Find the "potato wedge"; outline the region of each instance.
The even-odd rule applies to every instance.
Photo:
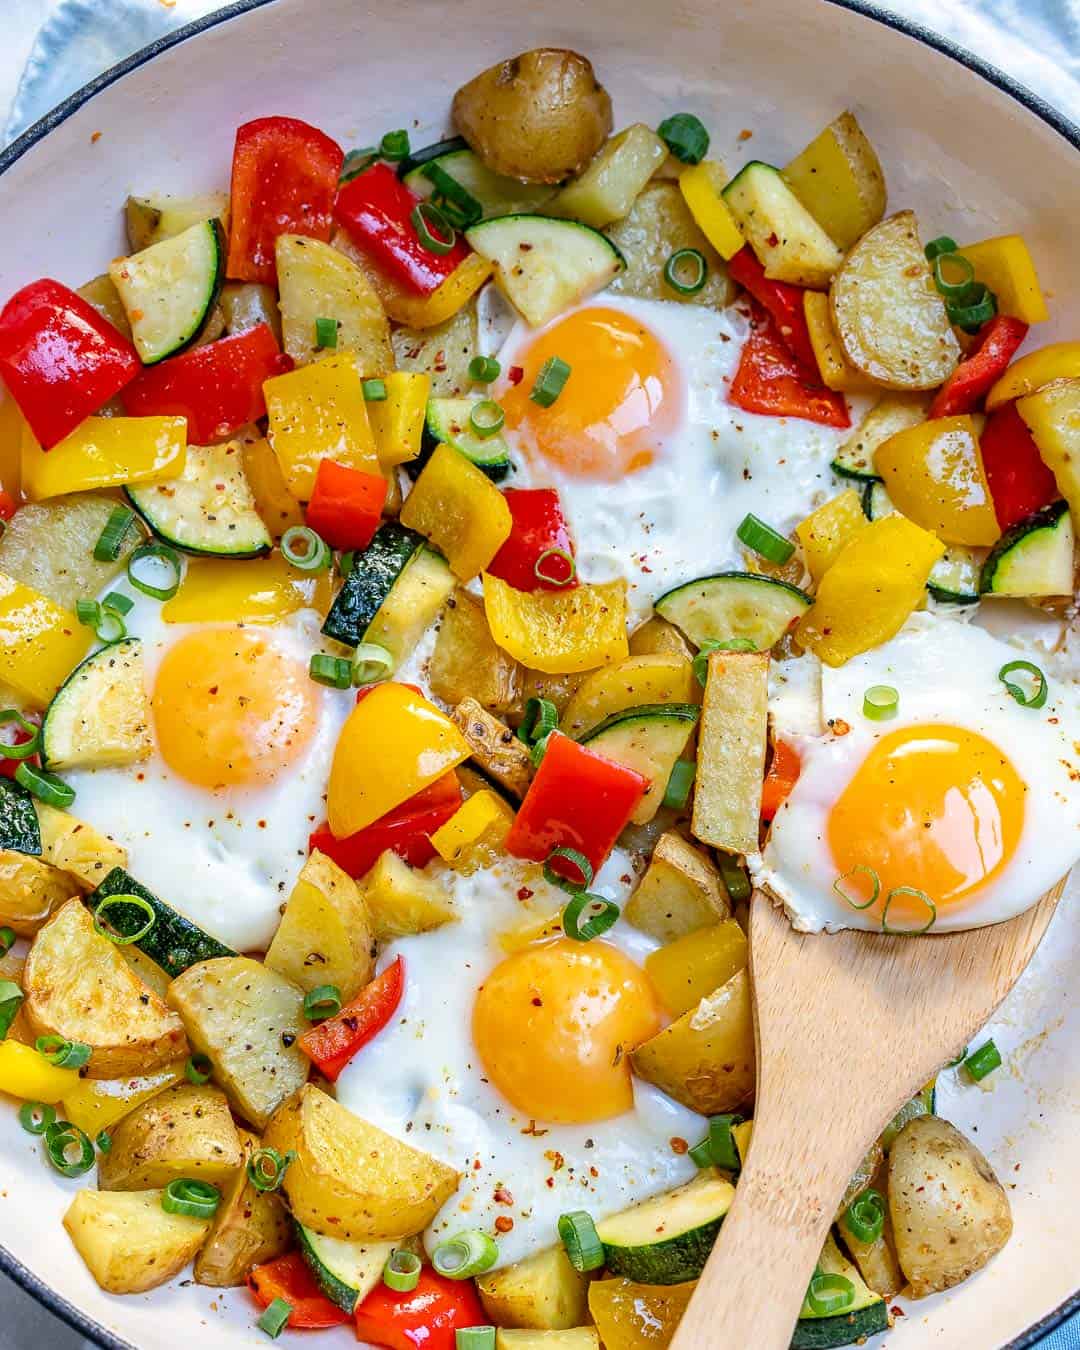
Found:
[[[291,893],[279,926],[265,956],[265,964],[307,992],[329,983],[339,988],[343,1002],[349,1002],[374,974],[374,935],[365,903],[355,881],[325,855],[316,849],[308,858]]]
[[[0,925],[9,926],[19,936],[32,937],[52,914],[68,900],[83,893],[83,888],[74,876],[50,865],[40,858],[14,851],[0,851]]]
[[[755,1048],[751,994],[748,971],[741,970],[719,989],[631,1053],[633,1071],[691,1109],[707,1115],[730,1111],[745,1105],[753,1096],[755,1084]]]
[[[697,225],[677,184],[673,182],[658,182],[650,185],[638,196],[626,217],[604,231],[625,256],[626,266],[609,285],[609,291],[647,299],[660,299],[724,309],[733,299],[737,289],[728,275],[726,265]],[[679,294],[664,280],[664,267],[671,255],[684,248],[696,249],[705,257],[707,270],[705,286],[692,296]]]
[[[286,978],[251,958],[224,956],[192,966],[171,983],[168,1004],[179,1013],[193,1045],[212,1060],[215,1078],[240,1116],[262,1129],[277,1107],[306,1081],[310,1062],[295,1042],[308,1025],[302,1015],[303,991]]]
[[[559,1245],[496,1271],[477,1277],[477,1289],[486,1314],[497,1327],[556,1330],[578,1327],[588,1318],[587,1297],[589,1277],[572,1266],[563,1246]]]
[[[959,345],[925,259],[914,212],[906,211],[893,215],[869,231],[850,252],[832,282],[830,293],[834,325],[850,364],[884,387],[906,390],[932,389],[944,382],[960,362]]]
[[[886,205],[886,189],[883,171],[876,152],[852,112],[844,111],[783,169],[783,176],[804,205],[839,247],[846,251],[883,217]]]
[[[602,668],[586,676],[567,704],[560,721],[560,730],[576,739],[612,714],[643,705],[699,702],[701,688],[694,677],[690,660],[674,655],[655,654],[629,657],[614,665]]]
[[[127,868],[127,851],[113,840],[71,814],[35,800],[35,809],[38,816],[42,839],[42,860],[72,875],[87,889],[94,889],[114,867]]]
[[[186,1082],[172,1086],[135,1107],[112,1131],[112,1147],[98,1159],[98,1183],[101,1190],[136,1191],[167,1187],[173,1180],[192,1177],[221,1187],[240,1168],[243,1156],[239,1137],[224,1094],[211,1084],[197,1085]]]
[[[390,337],[398,370],[425,373],[431,378],[431,396],[436,397],[459,397],[469,392],[473,386],[467,367],[478,349],[478,330],[476,306],[474,301],[466,305],[450,318],[436,327],[424,330],[400,326],[394,329]]]
[[[194,1275],[197,1284],[214,1287],[230,1287],[242,1285],[252,1267],[273,1259],[287,1250],[292,1241],[292,1229],[284,1203],[278,1194],[259,1190],[250,1182],[245,1169],[252,1153],[259,1145],[259,1138],[241,1129],[242,1164],[224,1187],[221,1201],[214,1215],[208,1235],[195,1260]]]
[[[709,857],[677,833],[669,831],[662,834],[655,845],[649,866],[626,905],[625,917],[630,923],[663,943],[668,943],[731,916],[731,904],[717,869]]]
[[[768,652],[715,652],[710,656],[699,734],[698,764],[692,818],[692,834],[701,841],[733,853],[752,853],[758,849],[760,809],[767,739]]]
[[[222,287],[219,302],[229,336],[238,334],[264,323],[271,328],[279,347],[282,343],[282,324],[277,292],[274,287],[261,283],[229,281]]]
[[[837,1219],[838,1234],[867,1285],[884,1298],[891,1298],[901,1291],[905,1282],[895,1252],[895,1242],[890,1215],[886,1204],[882,1233],[873,1241],[867,1242],[854,1235],[843,1214]],[[887,1166],[882,1162],[869,1182],[882,1197],[887,1195]]]
[[[984,1155],[953,1125],[935,1116],[925,1115],[911,1119],[896,1138],[889,1153],[888,1198],[899,1263],[916,1299],[955,1286],[986,1265],[1011,1237],[1012,1219],[1008,1197]]]
[[[396,938],[431,930],[456,919],[457,915],[442,885],[434,878],[411,868],[394,852],[386,850],[361,882],[362,893],[366,902],[376,941],[380,943],[392,941]]]
[[[696,650],[687,640],[676,626],[658,615],[654,616],[636,628],[630,635],[628,640],[629,652],[631,656],[658,654],[673,655],[692,662]]]
[[[62,1220],[75,1246],[99,1286],[109,1294],[140,1294],[168,1282],[192,1260],[210,1227],[210,1221],[166,1212],[161,1207],[162,1191],[106,1192],[84,1189],[78,1192]]]
[[[179,1060],[149,1074],[110,1080],[80,1079],[66,1092],[62,1102],[63,1116],[81,1129],[93,1140],[101,1131],[110,1129],[143,1103],[177,1083],[185,1080],[185,1061]]]
[[[531,780],[533,769],[531,758],[524,745],[504,723],[483,708],[470,696],[458,703],[452,717],[470,746],[472,757],[488,776],[516,798],[523,798]]]
[[[575,219],[599,229],[627,216],[635,200],[668,155],[667,147],[654,130],[642,123],[635,123],[608,141],[599,151],[582,174],[564,188],[545,207],[545,213]]]
[[[135,976],[113,943],[96,932],[91,914],[79,899],[67,901],[39,931],[31,945],[24,974],[25,1012],[34,1036],[53,1035],[90,1045],[92,1053],[85,1071],[86,1077],[108,1079],[147,1073],[188,1053],[182,1021]]]
[[[500,715],[520,713],[523,703],[521,696],[521,668],[518,662],[495,643],[481,601],[459,586],[446,604],[429,667],[429,678],[432,692],[446,703],[454,705],[467,698],[473,699],[490,712]]]
[[[337,350],[354,350],[362,377],[382,375],[395,368],[388,321],[382,303],[364,272],[331,244],[301,235],[281,234],[275,243],[284,349],[299,366],[326,356],[326,351],[316,341],[316,319],[329,316],[337,320]]]
[[[346,1240],[392,1240],[422,1231],[457,1187],[459,1174],[433,1157],[399,1141],[355,1115],[310,1083],[277,1109],[264,1135],[264,1146],[276,1148],[282,1156],[291,1149],[297,1157],[285,1174],[283,1186],[295,1217],[315,1232]]]

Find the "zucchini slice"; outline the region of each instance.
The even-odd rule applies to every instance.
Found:
[[[202,447],[188,446],[184,470],[180,477],[156,484],[129,485],[125,490],[132,505],[159,538],[188,553],[237,558],[253,557],[271,548],[271,538],[259,514],[243,466],[243,458],[238,441]]]
[[[714,574],[685,583],[662,595],[654,604],[657,613],[675,625],[699,647],[706,641],[750,640],[758,651],[769,649],[810,606],[812,597],[791,584],[759,574],[731,571]]]
[[[364,1243],[333,1238],[319,1234],[297,1222],[296,1229],[299,1247],[323,1293],[335,1304],[351,1315],[355,1308],[381,1281],[384,1266],[395,1246],[392,1242],[372,1242]]]
[[[453,138],[421,149],[403,160],[398,170],[399,176],[416,195],[426,199],[440,191],[432,176],[425,172],[430,166],[448,175],[478,202],[485,218],[536,210],[555,195],[556,188],[550,185],[526,183],[497,174],[487,168],[462,138]]]
[[[841,1312],[825,1315],[817,1314],[804,1302],[791,1342],[792,1350],[825,1350],[858,1342],[887,1329],[889,1324],[887,1307],[883,1299],[866,1285],[855,1265],[846,1259],[830,1233],[817,1266],[821,1273],[841,1276],[851,1283],[853,1290],[852,1302]]]
[[[75,669],[51,700],[42,724],[42,752],[47,767],[59,769],[112,767],[134,763],[148,756],[152,747],[149,704],[144,682],[142,647],[139,639],[129,638],[96,650]]]
[[[864,513],[869,521],[878,520],[897,511],[883,483],[877,480],[866,481],[863,488],[861,501]]]
[[[42,853],[42,841],[39,820],[35,809],[32,795],[20,784],[6,777],[0,777],[0,850],[9,850],[39,857]]]
[[[950,545],[931,571],[926,587],[933,598],[939,602],[966,605],[976,604],[979,599],[979,578],[984,555],[982,551],[960,545]]]
[[[764,268],[768,278],[824,290],[843,262],[843,254],[790,188],[777,168],[760,161],[751,161],[722,189],[722,197]]]
[[[713,1169],[708,1169],[683,1186],[597,1223],[597,1233],[603,1244],[608,1271],[641,1284],[668,1285],[697,1279],[706,1264],[723,1220],[734,1198],[734,1186]]]
[[[236,956],[235,952],[208,934],[145,887],[122,868],[114,867],[96,889],[84,898],[92,913],[103,899],[120,895],[136,895],[147,903],[154,914],[154,925],[133,943],[173,979],[195,964],[216,958]],[[113,905],[107,912],[108,924],[127,938],[146,925],[147,917],[141,907]]]
[[[444,558],[426,545],[416,550],[401,571],[361,639],[384,647],[393,656],[395,669],[413,650],[421,637],[443,608],[457,584],[454,576]]]
[[[144,365],[152,365],[184,349],[196,338],[216,301],[224,279],[224,233],[219,220],[204,220],[129,257],[115,260],[108,268],[130,322],[134,344]]]
[[[511,303],[533,327],[541,326],[562,312],[605,286],[625,267],[625,260],[615,245],[599,231],[575,221],[548,218],[529,214],[510,214],[486,220],[468,230],[465,238],[477,253],[494,264],[497,284]]]
[[[134,254],[175,235],[196,224],[216,217],[226,225],[229,211],[229,194],[222,192],[213,192],[189,197],[183,197],[164,194],[140,198],[129,196],[125,204],[125,225],[129,250]]]
[[[1071,596],[1073,588],[1075,535],[1067,503],[1060,501],[1048,506],[1010,528],[992,549],[983,566],[980,579],[980,591],[985,594],[1019,597]]]
[[[424,544],[422,536],[394,522],[387,522],[378,529],[368,547],[354,558],[353,565],[327,616],[322,628],[324,634],[348,646],[357,646],[406,565]]]
[[[700,708],[695,704],[671,703],[638,706],[613,713],[580,737],[580,741],[599,754],[636,771],[648,780],[649,787],[631,817],[631,823],[640,824],[652,819],[660,805],[675,762],[683,752],[698,719]]]
[[[893,435],[925,421],[929,402],[926,394],[890,393],[884,395],[867,414],[858,427],[837,451],[831,465],[832,469],[838,476],[863,482],[881,481],[874,468],[874,457],[878,448]]]
[[[414,481],[418,476],[439,443],[449,444],[463,454],[494,482],[502,482],[513,470],[508,445],[500,433],[483,438],[473,431],[470,424],[470,413],[477,400],[466,398],[433,398],[428,401],[420,456],[403,466]]]

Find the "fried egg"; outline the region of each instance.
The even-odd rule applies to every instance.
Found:
[[[920,612],[889,642],[835,669],[821,669],[824,735],[779,731],[797,748],[802,764],[797,784],[775,817],[762,857],[750,860],[754,879],[783,903],[795,927],[803,931],[860,928],[881,931],[884,919],[891,929],[946,931],[998,923],[1024,911],[1068,872],[1080,844],[1080,697],[1076,687],[1051,677],[1044,707],[1025,706],[1011,696],[998,672],[1026,654],[974,626]],[[898,690],[898,712],[887,720],[871,720],[863,712],[864,693],[875,684]]]

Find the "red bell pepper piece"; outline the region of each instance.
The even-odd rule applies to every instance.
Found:
[[[405,989],[405,969],[403,957],[399,956],[381,974],[376,977],[335,1016],[320,1023],[302,1034],[297,1043],[327,1079],[333,1083],[355,1054],[386,1026],[399,1005]]]
[[[597,873],[648,787],[648,781],[639,773],[603,757],[558,732],[552,732],[539,767],[522,802],[506,841],[506,849],[514,856],[544,862],[555,847],[569,847],[583,854]],[[577,881],[581,879],[573,865],[556,860],[552,868]]]
[[[998,523],[1002,531],[1061,497],[1054,475],[1042,459],[1030,431],[1012,402],[997,409],[988,417],[980,437],[980,452]]]
[[[797,782],[801,771],[801,761],[797,751],[788,743],[781,739],[776,741],[769,769],[764,780],[760,813],[763,821],[771,822]]]
[[[229,436],[243,426],[267,414],[262,388],[264,380],[292,369],[292,359],[280,351],[270,326],[263,323],[253,328],[191,350],[147,369],[121,394],[124,407],[129,416],[185,415],[189,444],[201,445]]]
[[[248,1287],[257,1303],[265,1309],[277,1298],[283,1298],[292,1308],[287,1324],[289,1329],[323,1329],[346,1324],[349,1320],[349,1315],[323,1294],[302,1255],[295,1250],[264,1264],[253,1267],[247,1278]]]
[[[1006,315],[997,315],[982,326],[976,344],[937,393],[927,416],[935,418],[968,414],[978,409],[992,386],[1002,375],[1029,331],[1029,326],[1019,319]]]
[[[451,818],[461,805],[461,788],[455,772],[451,771],[365,828],[342,839],[335,838],[325,823],[309,836],[309,849],[322,851],[352,877],[359,878],[366,874],[384,851],[390,849],[411,866],[422,867],[436,855],[430,836]],[[358,701],[368,691],[362,689],[357,696]]]
[[[325,241],[330,237],[334,199],[344,158],[342,148],[327,135],[297,118],[273,116],[250,121],[237,128],[232,167],[230,210],[231,214],[227,274],[230,278],[270,284],[276,284],[275,239],[282,233],[300,234]]]
[[[424,246],[411,219],[412,212],[421,199],[414,195],[387,164],[377,163],[344,185],[338,194],[334,216],[357,246],[370,256],[387,275],[415,294],[425,296],[436,290],[471,252],[461,236],[446,254],[435,253]]]
[[[742,350],[738,369],[729,389],[728,402],[746,411],[765,415],[799,418],[838,428],[851,426],[844,395],[822,386],[815,367],[812,373],[793,356],[781,336],[775,321],[759,304],[753,303],[751,332]]]
[[[112,398],[137,375],[142,367],[133,345],[74,291],[52,279],[41,279],[20,289],[0,311],[0,374],[42,448],[50,449]]]
[[[319,464],[311,497],[306,514],[307,524],[335,549],[364,549],[370,543],[379,523],[389,484],[384,476],[364,472],[330,459],[323,459]]]
[[[441,1276],[429,1266],[423,1266],[417,1286],[407,1293],[396,1293],[383,1284],[378,1284],[355,1310],[357,1340],[397,1350],[455,1350],[456,1330],[488,1324],[472,1280],[454,1280]]]
[[[774,319],[780,336],[794,357],[810,372],[817,372],[818,364],[810,337],[803,304],[804,288],[767,278],[764,267],[748,244],[731,258],[727,265],[730,276],[750,294]]]
[[[0,740],[3,744],[16,746],[24,744],[32,739],[32,733],[28,732],[16,722],[8,722],[0,726]],[[13,779],[19,764],[25,762],[35,767],[40,767],[40,755],[36,753],[25,760],[0,756],[0,776]],[[41,718],[39,714],[29,713],[24,714],[27,721],[40,727]]]
[[[579,585],[572,565],[557,555],[545,557],[542,567],[543,577],[536,573],[537,564],[544,553],[556,548],[572,557],[574,550],[556,489],[509,489],[503,493],[512,518],[512,531],[488,567],[489,572],[519,590],[553,589],[568,590]]]

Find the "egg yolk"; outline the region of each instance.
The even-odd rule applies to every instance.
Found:
[[[840,874],[850,873],[857,894],[870,867],[880,880],[880,897],[872,911],[879,914],[891,889],[910,886],[928,895],[939,911],[967,900],[1003,869],[1015,851],[1023,827],[1026,785],[997,746],[977,733],[951,726],[930,724],[898,729],[877,742],[832,808],[827,822],[828,843]],[[921,899],[897,896],[889,908],[889,927],[921,927],[930,915]]]
[[[562,939],[522,949],[499,964],[478,991],[473,1014],[473,1038],[488,1077],[513,1106],[530,1119],[572,1124],[603,1120],[627,1112],[633,1105],[629,1052],[660,1029],[660,1016],[655,996],[645,972],[614,947],[596,940],[587,944]]]
[[[163,659],[156,678],[151,701],[158,747],[169,768],[189,782],[204,788],[265,783],[297,758],[314,734],[319,694],[301,667],[262,636],[238,627],[195,631],[173,644]]]
[[[508,428],[519,433],[522,448],[575,477],[614,480],[651,464],[678,422],[682,398],[680,383],[669,355],[655,335],[637,319],[611,308],[595,307],[576,311],[544,330],[527,348],[522,362],[523,378],[499,392]],[[569,377],[554,403],[544,408],[530,397],[544,362],[557,356],[571,367]]]

